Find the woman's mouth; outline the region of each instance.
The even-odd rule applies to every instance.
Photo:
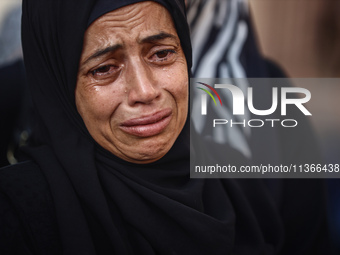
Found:
[[[170,109],[165,109],[151,115],[138,118],[131,119],[122,123],[120,127],[126,133],[140,137],[148,137],[157,135],[161,133],[168,125],[169,124],[172,117],[172,110]]]

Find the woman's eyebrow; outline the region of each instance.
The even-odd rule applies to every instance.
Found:
[[[109,46],[105,48],[96,50],[93,54],[84,61],[83,65],[96,58],[104,55],[108,53],[113,52],[123,47],[123,45],[121,44],[117,44],[115,45]]]
[[[170,39],[175,40],[178,44],[179,42],[177,41],[179,41],[178,37],[172,34],[167,33],[165,32],[161,32],[161,33],[149,36],[146,37],[140,40],[139,43],[153,43],[162,40],[166,39]]]

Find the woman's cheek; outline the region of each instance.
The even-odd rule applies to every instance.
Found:
[[[95,109],[95,113],[99,118],[104,119],[110,118],[111,115],[113,115],[117,108],[124,98],[122,93],[117,92],[116,90],[112,90],[105,88],[98,88],[93,94],[91,99],[92,103],[93,104]]]

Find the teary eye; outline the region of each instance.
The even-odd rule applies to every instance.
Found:
[[[93,77],[99,79],[111,77],[111,76],[116,74],[119,71],[120,67],[115,65],[109,64],[108,64],[96,68],[88,72],[93,76]]]
[[[106,65],[101,67],[100,67],[96,69],[91,72],[93,76],[94,75],[96,74],[100,75],[104,73],[106,73],[110,71],[111,67],[114,67],[110,65]]]
[[[163,50],[156,53],[156,54],[158,58],[163,58],[167,57],[170,53],[175,53],[175,51],[171,50]]]
[[[156,52],[152,55],[150,60],[155,63],[160,62],[164,62],[164,64],[168,63],[169,61],[174,60],[174,57],[176,53],[176,51],[172,49],[164,49],[166,50],[161,50]]]

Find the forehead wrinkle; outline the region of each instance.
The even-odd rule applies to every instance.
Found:
[[[110,24],[110,26],[114,28],[117,27],[121,27],[126,28],[133,29],[143,23],[143,19],[147,15],[143,14],[142,8],[134,8],[133,5],[131,6],[127,6],[117,10],[112,11],[104,15],[98,19],[101,22],[105,23]]]

